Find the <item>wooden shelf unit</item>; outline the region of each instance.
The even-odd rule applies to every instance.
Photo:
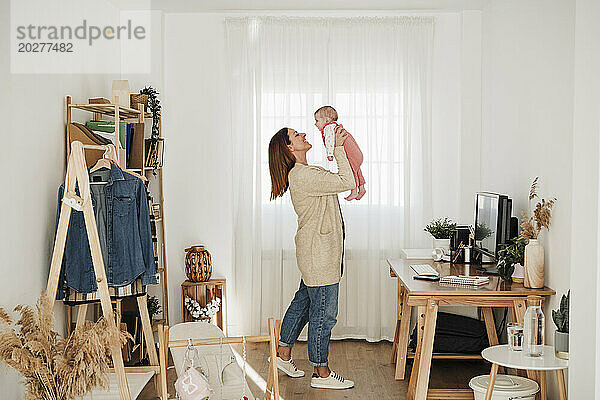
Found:
[[[145,118],[152,118],[153,114],[144,110],[144,104],[139,104],[137,109],[126,107],[116,104],[104,104],[100,103],[88,104],[73,104],[70,96],[66,96],[66,159],[68,160],[71,148],[70,144],[73,140],[71,136],[72,122],[72,110],[79,110],[93,113],[93,120],[98,121],[106,117],[114,117],[115,129],[115,137],[114,144],[117,150],[118,164],[124,170],[142,175],[142,179],[151,180],[154,171],[156,174],[158,193],[151,193],[154,201],[160,203],[161,217],[156,222],[156,228],[162,239],[162,246],[158,249],[160,253],[158,269],[161,281],[162,305],[164,320],[169,324],[168,306],[167,261],[165,229],[163,183],[162,167],[155,169],[146,166],[146,156],[145,149],[146,139],[144,133]],[[138,121],[128,121],[139,125],[138,129],[142,132],[142,136],[134,135],[133,145],[136,151],[135,164],[132,168],[126,168],[126,152],[121,146],[118,134],[119,130],[119,122],[133,119]],[[92,165],[102,156],[102,152],[90,150],[85,158]],[[162,138],[162,127],[161,120],[159,120],[159,137]],[[71,310],[67,310],[69,316]],[[70,323],[67,328],[70,329]]]
[[[162,166],[155,169],[146,166],[146,155],[144,150],[143,176],[150,177],[156,172],[157,183],[160,188],[157,200],[160,205],[160,217],[155,220],[157,226],[157,231],[159,228],[162,236],[162,246],[161,250],[162,260],[162,267],[159,262],[159,271],[162,275],[162,279],[161,283],[163,287],[163,315],[167,325],[169,324],[168,307],[169,303],[168,299],[167,270],[166,235],[165,228],[164,190],[163,179],[163,170]],[[159,139],[163,138],[162,131],[162,119],[159,119],[158,127],[159,129]],[[145,139],[142,145],[145,149]]]
[[[114,104],[97,104],[70,104],[70,107],[99,114],[115,117],[117,114],[120,119],[133,119],[135,118],[139,119],[143,112],[143,118],[152,118],[152,113],[143,111],[143,105],[140,105],[140,109],[135,109]]]

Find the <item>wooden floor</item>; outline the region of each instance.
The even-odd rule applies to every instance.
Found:
[[[310,387],[310,379],[312,368],[309,363],[306,343],[297,343],[293,351],[293,357],[298,368],[307,372],[305,377],[292,379],[279,372],[280,396],[285,400],[298,400],[302,399],[321,400],[354,399],[377,400],[406,399],[408,380],[394,381],[395,364],[390,363],[391,343],[387,342],[371,343],[359,340],[331,341],[329,359],[330,367],[342,376],[355,381],[355,388],[346,390],[334,390],[314,389]],[[473,376],[489,373],[489,365],[480,360],[434,360],[430,383],[430,388],[468,388],[468,382]],[[267,375],[268,343],[248,344],[248,364],[266,381]],[[154,400],[158,397],[151,381],[138,398],[142,400]],[[168,372],[170,398],[174,398],[175,369],[171,368]],[[261,392],[249,377],[250,387],[256,398],[260,398]],[[233,346],[235,351],[241,354],[241,346]],[[406,370],[410,374],[410,361]]]

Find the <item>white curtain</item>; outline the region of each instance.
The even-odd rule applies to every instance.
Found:
[[[339,113],[339,120],[356,139],[364,154],[363,173],[365,177],[367,194],[360,202],[341,201],[347,231],[344,275],[340,284],[338,322],[333,331],[333,338],[393,339],[395,322],[396,285],[389,275],[386,258],[399,256],[400,248],[430,247],[430,241],[423,232],[423,227],[432,215],[431,146],[431,72],[434,19],[426,17],[346,18],[257,18],[226,18],[230,84],[231,123],[234,147],[234,288],[230,295],[238,311],[233,317],[243,332],[263,333],[267,330],[266,321],[269,316],[282,317],[300,281],[300,274],[296,266],[294,242],[296,219],[288,194],[276,201],[269,201],[270,181],[267,159],[268,142],[275,132],[285,126],[307,133],[307,138],[314,147],[308,152],[309,163],[335,169],[335,163],[327,163],[321,135],[314,126],[313,111],[325,104],[333,105]]]

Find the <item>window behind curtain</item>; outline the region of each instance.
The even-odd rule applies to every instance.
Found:
[[[314,126],[313,111],[325,104],[333,105],[338,111],[340,121],[356,139],[364,154],[362,169],[365,177],[367,194],[361,201],[341,202],[347,229],[344,277],[340,283],[338,323],[334,329],[334,337],[366,337],[374,340],[393,337],[395,286],[388,273],[385,259],[399,256],[400,249],[423,239],[423,222],[431,212],[431,145],[430,81],[434,18],[413,17],[365,18],[233,18],[227,20],[228,52],[231,65],[231,96],[234,174],[234,272],[240,307],[249,307],[248,324],[260,324],[259,332],[266,332],[265,317],[275,315],[282,317],[299,283],[300,275],[295,264],[295,247],[296,217],[287,193],[281,200],[269,201],[270,181],[268,166],[268,143],[274,134],[285,125],[307,134],[307,139],[313,146],[308,155],[308,163],[336,170],[335,162],[327,162],[321,135]]]
[[[261,129],[261,160],[262,182],[261,197],[265,205],[269,204],[270,186],[267,149],[269,141],[274,133],[283,127],[281,120],[286,122],[288,127],[307,133],[307,138],[313,146],[308,153],[309,163],[322,166],[333,171],[337,170],[337,163],[327,161],[323,142],[319,131],[314,125],[313,112],[324,104],[332,104],[339,113],[338,121],[355,137],[365,157],[361,167],[367,181],[367,188],[377,188],[381,190],[368,190],[364,201],[349,204],[365,207],[369,204],[399,207],[403,205],[404,190],[401,183],[403,175],[403,138],[401,128],[402,119],[400,101],[400,93],[382,92],[370,96],[364,92],[342,92],[332,94],[333,102],[325,102],[326,94],[312,91],[289,93],[276,93],[268,88],[262,88],[261,93],[260,121]],[[375,112],[367,114],[365,104],[370,101],[375,103]],[[277,106],[288,104],[284,111]],[[389,180],[396,183],[389,186]]]

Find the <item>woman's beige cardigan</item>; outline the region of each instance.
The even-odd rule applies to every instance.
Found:
[[[295,237],[297,264],[301,272],[304,283],[308,286],[321,286],[339,283],[341,276],[341,267],[343,244],[341,216],[337,194],[354,188],[356,184],[343,146],[337,146],[334,150],[334,155],[338,165],[338,173],[333,173],[319,166],[308,166],[297,162],[288,175],[289,185],[292,203],[298,218],[298,229]]]

